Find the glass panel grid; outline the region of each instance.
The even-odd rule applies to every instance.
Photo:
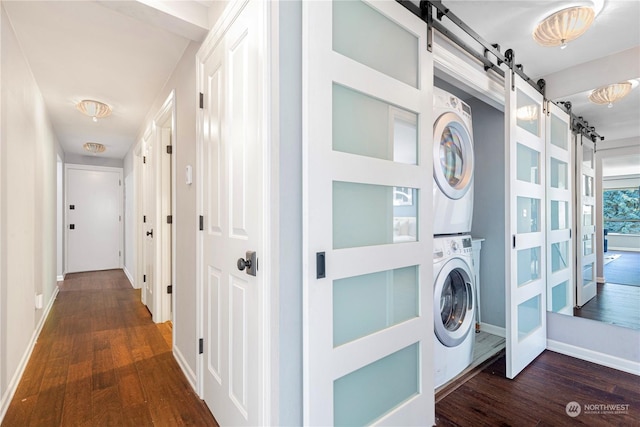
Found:
[[[594,245],[593,243],[594,239],[594,235],[592,234],[588,234],[583,236],[583,255],[585,256],[593,254],[594,249]]]
[[[564,281],[556,285],[552,289],[552,312],[558,312],[568,306],[568,292],[569,288],[568,281]]]
[[[550,166],[550,185],[552,188],[563,189],[568,189],[568,164],[555,158],[551,157]]]
[[[540,295],[536,295],[536,296],[518,305],[517,309],[518,323],[518,338],[520,341],[523,339],[536,329],[541,326],[541,299]]]
[[[419,393],[419,375],[420,369],[419,360],[420,346],[416,343],[409,346],[346,375],[334,381],[334,426],[361,426],[370,424],[410,398]]]
[[[583,287],[592,284],[594,281],[594,266],[593,262],[588,264],[584,265],[582,269],[582,278],[583,284],[582,282]]]
[[[517,145],[517,178],[518,180],[535,184],[540,184],[539,171],[540,171],[539,164],[540,154],[539,152],[519,143]]]
[[[551,114],[551,124],[550,139],[552,144],[564,150],[568,150],[568,124],[554,114]]]
[[[568,202],[563,201],[551,200],[551,230],[563,230],[568,228],[569,220],[569,215]]]
[[[541,270],[541,262],[540,258],[541,250],[540,246],[517,251],[517,283],[519,287],[527,284],[540,278]]]
[[[540,107],[539,103],[535,101],[523,92],[519,90],[517,92],[517,109],[516,114],[517,122],[517,126],[537,136],[540,136],[540,126],[539,122],[540,112]]]
[[[527,233],[540,231],[539,227],[540,221],[540,199],[535,199],[523,197],[517,197],[517,212],[518,216],[517,221],[517,233]]]
[[[418,266],[412,266],[404,268],[367,274],[343,279],[335,280],[333,284],[333,335],[334,347],[351,341],[402,322],[418,315]]]
[[[360,1],[333,1],[333,50],[398,80],[417,88],[418,84],[419,70],[418,64],[419,59],[418,40],[415,36],[371,7]]]
[[[551,258],[552,272],[556,272],[567,268],[569,261],[568,257],[569,251],[569,241],[565,241],[563,242],[553,243],[551,246]]]
[[[418,193],[416,189],[334,181],[333,186],[333,248],[337,249],[417,241],[418,230],[417,217]]]

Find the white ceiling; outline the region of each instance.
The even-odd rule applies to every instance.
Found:
[[[201,40],[213,23],[211,9],[221,9],[221,1],[92,1],[22,1],[2,0],[8,15],[42,92],[56,132],[65,152],[81,154],[81,145],[88,140],[107,144],[106,157],[122,158],[139,135],[143,121],[157,95],[173,70],[190,40]],[[546,80],[548,98],[572,101],[574,112],[588,120],[607,141],[625,139],[640,142],[640,87],[611,109],[590,104],[585,98],[589,91],[603,84],[640,77],[640,0],[604,0],[602,11],[588,32],[565,49],[540,47],[532,40],[531,31],[542,17],[577,2],[540,0],[503,1],[495,0],[479,1],[444,0],[444,4],[486,40],[500,45],[503,53],[508,48],[515,50],[516,62],[524,64],[524,71],[535,80],[542,77]],[[83,98],[97,99],[113,106],[113,115],[96,123],[81,115],[73,106]]]

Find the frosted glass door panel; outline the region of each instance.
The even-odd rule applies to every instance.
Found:
[[[584,196],[593,197],[594,193],[593,186],[593,177],[587,175],[583,175],[584,182],[583,185],[583,194]]]
[[[380,100],[334,83],[333,88],[333,109],[332,116],[333,124],[332,133],[334,150],[353,154],[411,164],[417,164],[417,114],[390,105]]]
[[[567,189],[568,177],[568,167],[567,163],[556,159],[552,157],[550,163],[550,185],[552,188],[563,189]]]
[[[518,338],[521,340],[538,328],[541,324],[541,311],[540,296],[538,295],[518,305]]]
[[[593,242],[594,240],[594,236],[593,234],[583,235],[583,255],[585,256],[593,254],[594,248]]]
[[[518,180],[535,184],[540,184],[540,154],[539,152],[519,143],[517,145],[517,178]]]
[[[556,272],[567,268],[569,260],[568,258],[569,248],[569,241],[565,241],[563,242],[555,243],[551,245],[551,256],[552,272]]]
[[[582,274],[583,280],[583,286],[587,286],[594,282],[594,277],[593,273],[594,269],[593,267],[594,263],[592,263],[583,266],[583,270]]]
[[[517,220],[517,233],[528,233],[540,231],[539,227],[540,221],[540,199],[535,199],[523,197],[517,197],[517,211],[518,215]]]
[[[334,347],[402,322],[418,315],[418,270],[417,266],[403,268],[336,280],[333,284],[333,331]]]
[[[569,210],[568,202],[552,200],[551,203],[551,230],[563,230],[568,228],[569,218],[568,214]]]
[[[417,88],[419,70],[418,65],[419,58],[418,39],[412,34],[367,5],[359,1],[334,1],[333,6],[333,50],[355,60],[387,75]]]
[[[517,251],[517,269],[518,285],[519,287],[536,280],[540,278],[541,264],[540,255],[541,257],[541,251],[539,246],[534,248],[525,249]]]
[[[568,306],[568,295],[569,289],[568,282],[564,281],[557,285],[552,288],[552,312],[558,312]]]
[[[594,206],[592,205],[583,205],[583,226],[593,226],[594,224]]]
[[[516,113],[517,121],[517,126],[537,136],[540,136],[540,122],[539,118],[540,112],[540,107],[539,103],[535,101],[518,89],[517,94],[517,109]]]
[[[584,145],[582,151],[582,159],[583,167],[590,169],[594,169],[594,155],[593,148],[586,145]]]
[[[419,365],[419,347],[417,343],[407,347],[334,381],[334,426],[361,426],[370,424],[413,396],[418,393]]]
[[[551,122],[550,143],[564,150],[568,150],[568,123],[561,119],[557,116],[555,114],[551,114]]]
[[[335,181],[333,185],[333,248],[337,249],[416,241],[417,237],[417,190],[404,188],[403,195],[409,194],[412,204],[406,205],[394,206],[400,187],[393,187]]]

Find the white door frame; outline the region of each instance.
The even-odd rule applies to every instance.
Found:
[[[263,376],[260,381],[261,387],[259,394],[262,404],[260,417],[261,425],[277,425],[279,410],[279,391],[278,384],[279,372],[278,355],[279,351],[278,294],[279,266],[277,255],[279,251],[279,204],[270,202],[279,200],[279,97],[279,7],[278,2],[267,2],[262,30],[264,34],[263,57],[265,74],[261,77],[264,92],[262,109],[265,139],[262,154],[264,159],[262,176],[253,178],[253,182],[262,186],[263,196],[263,247],[255,249],[261,254],[260,273],[263,277],[263,288],[259,297],[260,312],[262,317],[259,321],[261,342],[259,346],[260,370]],[[213,49],[220,40],[239,12],[249,0],[231,0],[203,43],[196,57],[197,63],[197,91],[203,94],[203,62],[200,52]],[[196,264],[197,274],[196,335],[200,340],[203,336],[205,316],[201,302],[204,294],[204,279],[202,274],[203,258],[203,235],[199,232],[197,240]],[[195,176],[196,188],[201,189],[203,181],[203,110],[197,109],[197,139],[196,143],[197,169]],[[204,366],[202,354],[199,352],[196,363],[196,391],[202,399],[204,395]],[[198,189],[197,196],[197,211],[199,215],[203,212],[203,193]],[[199,344],[198,339],[194,344],[197,350]]]
[[[65,254],[64,258],[64,267],[65,275],[69,270],[68,264],[69,260],[68,252],[69,236],[68,203],[68,169],[77,169],[93,171],[118,172],[120,181],[119,192],[119,213],[120,217],[119,226],[119,249],[120,253],[119,260],[119,268],[123,267],[123,240],[124,235],[123,220],[124,216],[123,205],[123,168],[75,164],[68,163],[64,165],[64,250]]]
[[[134,179],[134,226],[133,237],[136,262],[133,287],[137,289],[143,288],[144,256],[143,247],[144,243],[141,237],[144,229],[143,218],[143,205],[142,198],[144,197],[143,184],[143,149],[144,143],[141,139],[136,145],[133,151]],[[144,289],[141,290],[142,302],[145,303],[144,298]]]
[[[154,238],[156,238],[154,270],[154,311],[152,315],[154,322],[159,323],[171,320],[174,299],[171,294],[167,294],[167,286],[175,284],[176,227],[167,224],[166,211],[169,206],[173,216],[173,224],[177,223],[175,199],[176,189],[175,173],[171,173],[169,189],[164,184],[167,165],[166,156],[170,156],[169,162],[171,171],[175,171],[175,155],[166,153],[163,143],[163,130],[170,129],[173,151],[176,147],[176,132],[175,91],[172,90],[159,110],[154,117],[152,127],[153,148],[155,187],[155,222]],[[167,265],[171,266],[171,273],[168,272]]]

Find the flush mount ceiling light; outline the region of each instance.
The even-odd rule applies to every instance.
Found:
[[[83,145],[84,149],[89,152],[93,154],[103,153],[106,149],[106,148],[103,144],[92,142],[88,142]]]
[[[631,82],[621,82],[598,88],[591,92],[588,97],[590,101],[596,104],[606,105],[610,108],[612,108],[614,103],[628,95],[633,86]]]
[[[577,6],[561,10],[547,17],[536,26],[532,35],[535,41],[542,46],[559,46],[563,49],[566,47],[568,42],[573,40],[585,33],[592,23],[595,17],[595,12],[592,7],[581,6]]]
[[[516,112],[517,119],[525,121],[532,122],[538,118],[538,110],[537,105],[525,105],[525,106],[518,108]]]
[[[97,122],[98,118],[103,118],[109,116],[112,112],[111,107],[101,102],[93,100],[81,100],[76,106],[77,109],[84,114],[92,118],[94,122]]]

